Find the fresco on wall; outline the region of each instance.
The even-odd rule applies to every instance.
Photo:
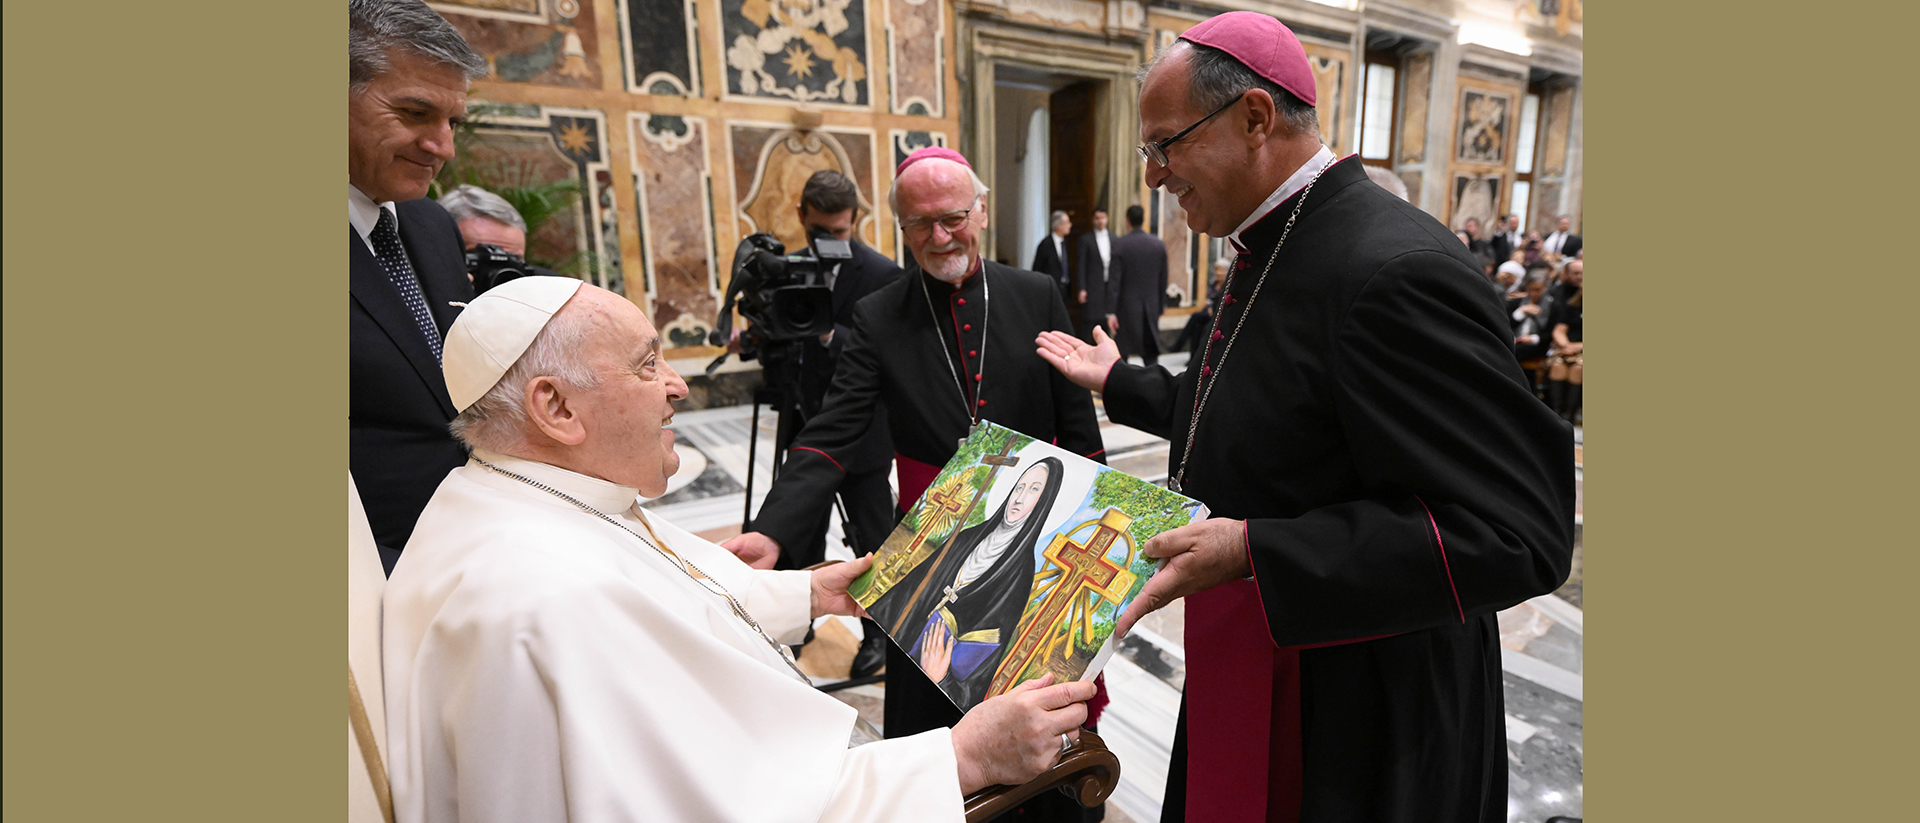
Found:
[[[1448,224],[1450,229],[1455,231],[1464,230],[1467,219],[1478,219],[1483,227],[1490,224],[1498,207],[1504,175],[1496,173],[1486,175],[1456,174],[1453,183],[1453,196]]]
[[[1432,76],[1433,58],[1432,54],[1420,54],[1407,59],[1405,63],[1405,80],[1403,86],[1402,119],[1400,138],[1400,158],[1402,163],[1419,163],[1424,161],[1427,138],[1427,125]],[[1410,186],[1410,194],[1418,190]]]
[[[887,0],[888,67],[891,111],[896,114],[944,117],[945,15],[940,0]]]
[[[860,193],[862,216],[855,235],[869,246],[875,245],[874,186],[872,170],[873,142],[871,135],[862,131],[821,129],[803,132],[784,127],[734,124],[731,128],[732,155],[736,197],[734,210],[741,238],[758,231],[771,232],[791,250],[805,244],[796,209],[805,181],[816,171],[827,169],[839,171],[852,179]]]
[[[637,93],[694,97],[700,96],[695,0],[617,0],[617,17],[625,23],[622,50],[626,89]]]
[[[861,106],[870,105],[865,0],[721,0],[724,53],[729,95]]]
[[[598,111],[534,106],[509,106],[474,126],[472,140],[460,149],[460,173],[471,174],[477,185],[490,190],[535,187],[567,180],[575,181],[580,196],[533,230],[528,240],[527,259],[626,295],[620,262],[616,208],[611,173],[604,147],[604,114]]]
[[[1511,124],[1512,95],[1465,87],[1461,93],[1456,142],[1456,161],[1466,163],[1501,165],[1506,161],[1504,152]]]
[[[596,89],[601,85],[598,51],[598,30],[592,5],[573,0],[459,0],[431,3],[462,35],[470,45],[486,59],[490,69],[487,79],[511,82]]]
[[[666,347],[703,346],[716,318],[721,295],[716,259],[708,147],[710,127],[705,118],[637,112],[629,116],[630,146],[639,219],[643,283],[653,321],[666,339]]]

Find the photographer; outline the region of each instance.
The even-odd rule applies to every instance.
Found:
[[[436,200],[456,221],[466,253],[468,277],[473,284],[476,295],[504,282],[527,275],[558,276],[557,272],[528,264],[525,260],[527,226],[522,216],[509,202],[497,195],[475,186],[462,184]]]
[[[784,405],[775,447],[785,451],[805,423],[819,413],[841,351],[849,338],[854,306],[859,300],[899,277],[903,271],[890,260],[853,237],[860,213],[859,194],[853,182],[838,171],[815,171],[803,188],[797,213],[813,256],[818,259],[823,285],[831,289],[832,331],[820,338],[774,343],[752,341],[755,332],[734,329],[728,348],[762,360],[770,389],[785,379],[797,381],[797,392]],[[855,553],[861,557],[877,549],[895,525],[894,504],[889,478],[894,448],[885,423],[877,421],[843,458],[845,470],[838,487]],[[775,569],[800,569],[823,560],[830,510],[822,509],[801,538],[784,543]],[[884,641],[878,629],[870,626],[854,661],[853,676],[872,674],[884,662]],[[850,257],[842,258],[820,247],[819,239],[845,241]],[[793,354],[776,351],[781,346],[797,348],[797,377],[784,377],[782,362],[793,360]]]

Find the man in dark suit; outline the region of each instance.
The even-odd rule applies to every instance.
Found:
[[[787,449],[806,421],[818,415],[839,358],[851,335],[855,305],[860,299],[900,277],[901,269],[892,261],[853,237],[859,213],[859,197],[856,185],[838,170],[815,171],[803,188],[797,216],[811,243],[818,232],[848,242],[854,257],[826,268],[827,285],[831,287],[835,329],[822,340],[802,342],[797,415],[781,420],[776,447]],[[885,423],[876,421],[843,457],[845,473],[837,479],[838,494],[845,507],[845,526],[857,557],[874,552],[892,530],[895,521],[893,497],[889,479],[894,448]],[[800,536],[785,543],[776,568],[801,569],[824,560],[830,511],[824,507],[813,517],[798,523]],[[855,678],[871,674],[884,663],[884,635],[870,623],[851,667]]]
[[[1492,256],[1497,265],[1509,261],[1514,251],[1519,248],[1518,221],[1514,214],[1507,214],[1496,219],[1489,241]]]
[[[446,474],[466,461],[465,451],[446,429],[455,414],[439,364],[443,336],[473,292],[465,271],[462,240],[454,221],[443,208],[424,198],[436,173],[454,154],[452,126],[465,116],[468,80],[486,74],[486,63],[446,21],[418,0],[356,0],[350,3],[349,171],[350,273],[350,470],[359,489],[386,571],[391,572],[421,510]]]
[[[1051,216],[1050,232],[1037,246],[1032,259],[1031,270],[1052,277],[1057,284],[1064,302],[1067,298],[1071,284],[1068,264],[1069,256],[1066,249],[1066,238],[1071,230],[1071,218],[1065,211],[1054,211]]]
[[[1581,235],[1571,234],[1571,217],[1562,215],[1558,218],[1557,229],[1545,238],[1542,245],[1543,256],[1554,255],[1546,258],[1557,266],[1562,265],[1564,261],[1572,259],[1578,255],[1583,245]]]
[[[1079,279],[1079,299],[1082,305],[1080,318],[1082,336],[1089,340],[1093,328],[1104,323],[1104,318],[1113,313],[1112,301],[1114,294],[1111,266],[1113,237],[1108,228],[1109,218],[1106,209],[1096,208],[1092,215],[1093,230],[1079,238],[1075,270]]]
[[[1113,275],[1110,279],[1116,288],[1108,323],[1114,333],[1122,356],[1140,356],[1146,365],[1156,364],[1159,352],[1158,321],[1164,310],[1168,273],[1167,253],[1163,241],[1143,230],[1144,210],[1137,204],[1128,208],[1125,214],[1130,231],[1115,241]]]

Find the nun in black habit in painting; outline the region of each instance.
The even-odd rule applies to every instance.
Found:
[[[930,678],[964,710],[984,699],[1009,644],[1013,643],[1019,620],[1029,598],[1034,571],[1033,546],[1040,536],[1063,479],[1064,466],[1058,458],[1047,457],[1026,468],[997,511],[980,524],[961,532],[937,563],[926,563],[910,572],[878,600],[868,612],[889,630],[897,623],[909,629],[896,637]]]

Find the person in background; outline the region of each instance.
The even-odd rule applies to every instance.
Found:
[[[1051,214],[1049,234],[1037,245],[1032,260],[1031,270],[1054,278],[1064,302],[1067,298],[1071,285],[1069,266],[1070,255],[1067,250],[1066,239],[1072,228],[1071,217],[1065,212],[1056,210]]]

